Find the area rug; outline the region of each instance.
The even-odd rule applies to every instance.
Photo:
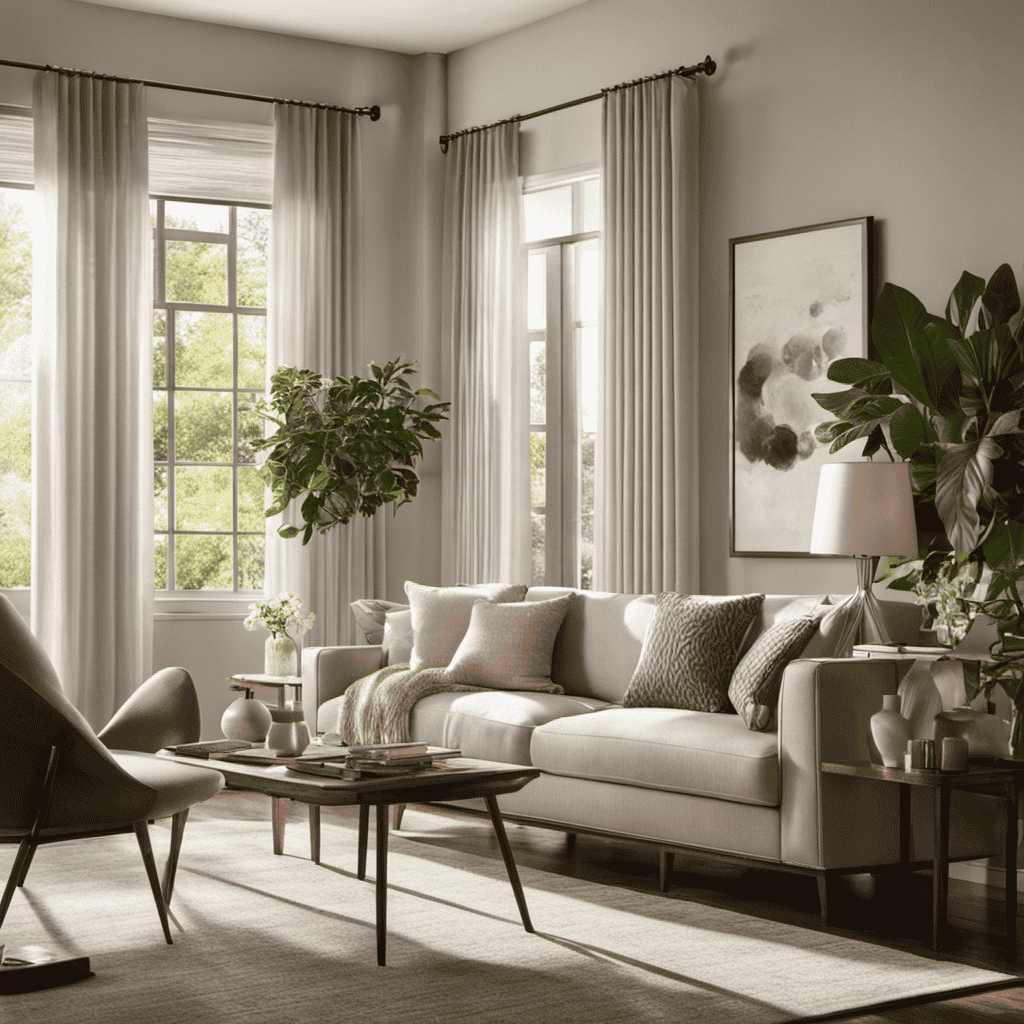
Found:
[[[273,856],[266,822],[213,820],[188,824],[172,907],[173,947],[164,942],[133,835],[41,847],[24,888],[17,893],[0,938],[11,946],[36,945],[90,958],[95,978],[50,991],[1,997],[0,1018],[6,1024],[49,1022],[232,1024],[389,1021],[422,1024],[526,1024],[699,1021],[703,1024],[766,1024],[1000,981],[1008,976],[699,905],[529,869],[520,870],[536,934],[523,931],[502,861],[413,841],[396,833],[389,845],[388,966],[376,966],[374,885],[355,878],[355,830],[343,824],[323,824],[321,866],[306,860],[304,829],[293,829],[285,856]],[[166,830],[153,828],[157,857],[166,851]],[[6,877],[13,850],[0,850],[0,869]]]

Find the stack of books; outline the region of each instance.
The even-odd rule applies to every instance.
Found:
[[[461,750],[435,747],[419,742],[351,746],[316,751],[311,749],[289,761],[289,768],[307,773],[354,781],[358,780],[403,775],[434,768],[437,762],[461,756]]]

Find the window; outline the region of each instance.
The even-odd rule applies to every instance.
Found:
[[[526,251],[527,312],[525,340],[529,350],[530,394],[530,452],[533,583],[592,588],[595,487],[594,470],[597,402],[600,188],[599,178],[592,174],[558,182],[529,183],[524,190],[524,247]]]
[[[31,189],[4,186],[0,183],[0,588],[17,588],[30,586],[31,434],[31,320],[32,258],[30,206],[33,196]]]
[[[265,388],[267,263],[271,212],[267,208],[154,198],[152,206],[155,245],[154,326],[155,585],[159,591],[261,591],[264,585],[264,486],[257,476],[251,441],[262,434],[262,422],[255,407]]]

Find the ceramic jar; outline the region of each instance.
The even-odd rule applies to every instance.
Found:
[[[911,734],[908,721],[900,714],[901,698],[896,694],[883,695],[883,708],[872,716],[870,723],[872,737],[884,766],[889,767],[904,767],[904,757]]]

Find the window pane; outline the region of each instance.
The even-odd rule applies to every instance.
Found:
[[[530,436],[530,455],[531,499],[532,505],[543,508],[545,504],[546,436],[545,432],[531,431]]]
[[[232,469],[228,467],[175,467],[175,528],[181,530],[215,531],[232,529]],[[178,581],[178,589],[183,589]]]
[[[175,590],[232,589],[232,540],[231,536],[213,535],[204,536],[188,535],[177,535],[175,539]]]
[[[527,324],[528,330],[544,330],[546,326],[546,254],[542,252],[531,252],[528,257],[527,306]]]
[[[268,210],[239,208],[237,212],[237,245],[236,258],[237,268],[236,301],[239,306],[267,307],[267,278],[270,214]]]
[[[524,195],[524,240],[529,241],[572,234],[572,185],[567,185]]]
[[[597,428],[598,400],[598,329],[596,325],[576,329],[580,366],[579,394],[580,398],[580,414],[583,432],[594,432]]]
[[[26,383],[0,383],[0,587],[26,587],[30,584],[31,443],[31,402],[30,385]]]
[[[546,352],[547,346],[545,341],[530,342],[530,421],[532,425],[546,425]]]
[[[583,218],[582,231],[587,232],[601,230],[601,201],[600,178],[586,179],[582,184],[583,200]]]
[[[598,322],[599,251],[595,243],[583,243],[579,248],[578,301],[578,321],[593,324]]]
[[[266,520],[264,513],[264,482],[258,477],[256,467],[239,467],[237,471],[238,489],[238,530],[255,532],[263,530]]]
[[[154,313],[153,342],[153,387],[165,387],[167,383],[166,366],[166,315],[164,310],[158,308]]]
[[[156,531],[167,531],[169,527],[168,514],[167,466],[154,466],[154,527]]]
[[[229,229],[229,207],[202,203],[193,203],[173,201],[165,201],[165,228],[196,230],[211,233],[227,233]]]
[[[238,540],[238,589],[243,590],[262,590],[264,586],[264,579],[265,539],[263,534],[258,535],[239,535]]]
[[[153,440],[154,446],[154,462],[166,462],[168,458],[168,397],[166,391],[155,391],[153,396],[154,414]]]
[[[261,390],[265,388],[266,342],[266,317],[262,315],[238,315],[238,388],[256,388]]]
[[[595,493],[594,489],[595,433],[583,433],[581,441],[580,463],[581,469],[580,492],[580,541],[579,546],[581,589],[593,589],[594,519]]]
[[[223,305],[227,303],[227,244],[174,240],[166,240],[165,245],[165,268],[166,298],[168,302],[184,302]]]
[[[546,518],[543,513],[531,512],[532,551],[532,585],[536,586],[545,584],[545,544]]]
[[[167,568],[168,538],[166,534],[158,534],[154,541],[154,581],[155,589],[167,589]]]
[[[262,438],[263,420],[256,410],[260,396],[252,394],[238,393],[238,443],[237,462],[242,463],[255,463],[255,450],[253,446],[253,441]]]
[[[29,216],[32,193],[27,190],[0,188],[0,375],[29,377],[31,370],[31,289],[32,283],[31,228]]]
[[[174,456],[176,461],[195,462],[232,462],[232,394],[223,392],[176,391],[175,395],[174,414]]]
[[[176,311],[174,315],[175,335],[175,384],[179,387],[231,388],[233,384],[232,351],[232,314],[188,311]]]

